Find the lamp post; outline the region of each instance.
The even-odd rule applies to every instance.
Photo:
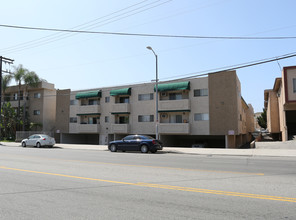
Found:
[[[156,78],[155,82],[156,81],[155,85],[156,97],[156,138],[157,140],[159,135],[158,132],[158,57],[154,50],[153,51],[152,47],[149,46],[145,47],[149,50],[151,50],[155,56],[156,60]]]

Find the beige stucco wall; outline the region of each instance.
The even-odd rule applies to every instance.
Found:
[[[296,93],[294,93],[293,88],[293,79],[296,79],[296,67],[292,69],[292,68],[287,69],[287,88],[288,96],[289,100],[287,101],[296,101]]]
[[[269,94],[268,97],[267,116],[267,127],[270,133],[276,133],[280,132],[279,113],[279,105],[278,101],[277,92],[273,91],[274,90],[269,90],[268,93]]]
[[[210,134],[215,135],[227,135],[229,130],[233,130],[236,135],[240,133],[239,124],[238,126],[240,108],[239,107],[241,104],[240,88],[240,84],[235,71],[230,71],[226,72],[214,74],[209,75],[209,101],[210,123]]]

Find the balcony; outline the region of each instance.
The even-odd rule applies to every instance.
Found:
[[[162,134],[190,134],[190,124],[188,123],[160,123],[158,126],[159,133]]]
[[[5,102],[10,102],[11,103],[11,107],[16,108],[18,107],[18,101],[16,100],[10,100],[12,101],[7,101]],[[24,105],[25,101],[24,100],[20,100],[20,106],[22,107]],[[29,101],[27,101],[26,105],[27,103],[27,108],[29,105]]]
[[[128,134],[130,131],[130,125],[128,124],[112,124],[111,127],[111,133],[122,134]]]
[[[77,133],[99,133],[100,131],[100,125],[98,124],[78,124]]]
[[[101,111],[101,106],[99,105],[82,105],[78,107],[78,109],[77,113],[80,114],[87,114],[100,113]]]
[[[131,108],[129,103],[117,103],[113,105],[112,104],[112,108],[111,112],[114,113],[129,113]]]
[[[189,110],[190,108],[190,103],[189,99],[184,99],[180,100],[163,100],[159,101],[158,110],[161,111],[174,111]]]

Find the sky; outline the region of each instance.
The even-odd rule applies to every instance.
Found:
[[[100,34],[85,34],[31,30],[0,27],[0,55],[14,60],[14,66],[22,65],[31,71],[35,71],[42,79],[54,84],[56,89],[64,89],[79,90],[150,82],[155,79],[155,55],[145,47],[151,46],[158,56],[159,80],[163,81],[211,72],[211,70],[246,63],[296,52],[295,39],[269,40],[199,39],[132,36]],[[11,0],[1,2],[0,25],[9,25],[61,29],[82,30],[102,32],[163,35],[243,37],[296,37],[295,0],[139,0],[82,0],[53,0],[49,1],[33,0]],[[273,88],[275,77],[281,77],[282,67],[296,65],[296,57],[290,58],[236,70],[241,83],[242,95],[245,101],[253,106],[255,112],[263,111],[264,103],[264,90]],[[13,71],[13,67],[7,64],[2,68]]]

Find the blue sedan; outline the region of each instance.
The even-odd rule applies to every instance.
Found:
[[[156,150],[161,150],[163,149],[162,144],[160,141],[149,136],[143,135],[128,135],[121,140],[111,141],[108,145],[108,149],[112,152],[116,152],[117,150],[126,151],[140,151],[143,153],[147,153],[150,151],[151,153],[155,153],[158,151]]]

